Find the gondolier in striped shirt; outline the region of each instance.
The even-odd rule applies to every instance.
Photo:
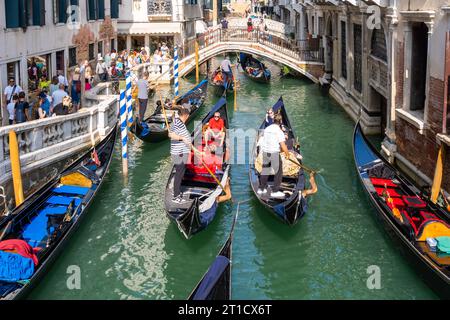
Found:
[[[186,108],[180,108],[179,112],[179,117],[174,119],[170,129],[169,136],[171,140],[171,151],[172,161],[174,162],[175,170],[174,183],[173,187],[174,193],[174,202],[179,203],[185,202],[181,194],[181,183],[186,169],[186,165],[188,162],[190,157],[191,139],[189,132],[185,124],[190,114]]]

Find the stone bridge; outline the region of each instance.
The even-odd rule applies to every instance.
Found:
[[[219,27],[211,28],[204,33],[189,41],[179,48],[179,54],[182,58],[179,62],[179,72],[180,76],[184,76],[193,71],[196,66],[195,55],[195,43],[197,42],[199,46],[199,65],[214,57],[225,53],[240,52],[256,55],[287,66],[317,83],[324,72],[323,50],[320,46],[320,41],[317,39],[295,41],[286,36],[282,29],[275,22],[267,23],[270,28],[266,31],[260,31],[257,25],[254,31],[250,33],[245,29],[240,21],[234,21],[229,28],[224,30]],[[143,70],[152,70],[154,65],[150,64],[143,64],[137,67],[138,77]],[[171,73],[161,75],[161,80],[165,77],[174,77]],[[158,79],[152,80],[158,82]]]

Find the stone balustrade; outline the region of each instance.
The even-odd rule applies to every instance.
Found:
[[[284,24],[284,23],[269,19],[264,19],[264,22],[267,27],[267,33],[272,34],[279,36],[288,37],[290,33],[294,30],[292,26]],[[228,27],[232,28],[247,29],[247,18],[230,18],[229,21]],[[259,19],[253,19],[254,28],[259,28]]]
[[[25,196],[30,193],[73,161],[94,144],[102,140],[114,127],[117,123],[118,115],[118,108],[117,95],[99,101],[93,106],[84,108],[73,114],[31,121],[25,123],[2,127],[0,129],[0,185],[5,187],[9,206],[13,207],[13,199],[9,145],[9,131],[15,130],[18,140]]]
[[[159,63],[146,63],[135,66],[132,70],[139,80],[141,78],[146,70],[149,74],[149,81],[156,83],[156,82],[161,83],[170,83],[172,75],[172,70],[173,60],[168,60],[170,61],[166,61]]]
[[[373,56],[369,56],[368,62],[369,76],[369,81],[372,86],[384,96],[387,97],[388,95],[388,68],[387,63]]]

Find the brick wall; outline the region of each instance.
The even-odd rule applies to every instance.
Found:
[[[428,108],[428,118],[427,123],[430,125],[430,129],[436,134],[442,132],[443,116],[443,111],[445,90],[445,86],[444,81],[436,78],[430,77],[429,103]]]
[[[396,63],[397,67],[396,92],[396,100],[395,98],[396,106],[397,108],[401,108],[403,105],[403,97],[404,75],[404,46],[403,42],[397,42],[397,46]]]

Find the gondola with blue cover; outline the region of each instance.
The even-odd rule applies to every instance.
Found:
[[[302,196],[302,192],[305,188],[305,176],[303,168],[299,168],[293,175],[287,175],[283,173],[282,183],[280,190],[287,196],[283,199],[276,199],[269,196],[270,192],[261,195],[257,193],[260,185],[260,173],[256,166],[257,159],[261,151],[258,142],[262,136],[264,130],[268,125],[265,119],[259,129],[251,155],[249,173],[250,184],[255,195],[260,202],[262,204],[280,220],[289,225],[294,225],[305,215],[307,208],[307,200]],[[288,138],[286,142],[287,147],[292,157],[295,157],[300,164],[302,163],[300,155],[300,148],[297,142],[295,134],[289,121],[282,97],[280,97],[276,104],[271,109],[276,113],[280,113],[283,120],[283,126],[287,132]],[[269,192],[274,179],[269,180]]]
[[[51,264],[62,250],[70,237],[78,227],[103,182],[110,165],[114,149],[116,138],[117,127],[115,127],[103,141],[82,156],[60,174],[29,197],[8,216],[2,223],[0,231],[0,300],[8,300],[24,298],[45,274]]]
[[[140,123],[136,120],[134,125],[132,126],[131,131],[140,139],[146,142],[153,143],[159,142],[168,139],[168,129],[166,126],[165,118],[163,113],[155,113]],[[190,115],[188,121],[192,120],[198,112],[202,105],[203,105],[207,95],[208,80],[206,78],[188,92],[176,100],[176,105],[182,105],[186,103],[190,105]],[[172,117],[174,116],[175,110],[165,110],[168,117],[169,125],[172,121]]]
[[[243,53],[240,53],[239,60],[241,66],[244,72],[244,74],[254,81],[264,83],[269,83],[271,78],[271,74],[270,70],[266,67],[264,63],[255,58],[251,55]]]
[[[173,167],[166,186],[165,197],[165,208],[167,216],[176,223],[183,235],[188,239],[193,235],[203,230],[212,222],[215,217],[218,206],[216,199],[223,193],[222,189],[198,160],[196,155],[192,151],[191,156],[191,163],[187,165],[186,171],[182,181],[181,190],[184,203],[178,203],[173,201],[174,197],[174,191],[173,187],[175,172],[175,167]],[[194,144],[199,151],[205,150],[206,142],[204,141],[203,130],[205,126],[217,111],[219,112],[225,124],[225,131],[227,131],[229,124],[226,99],[222,96],[209,112],[204,118],[199,126],[194,131],[191,136]],[[227,157],[229,154],[227,150],[228,146],[225,138],[223,146],[217,148],[216,153],[221,162],[221,168],[210,169],[220,181],[222,186],[226,186],[229,175],[230,168]]]
[[[450,218],[443,209],[431,203],[427,197],[403,175],[386,161],[380,154],[368,141],[364,135],[358,121],[354,131],[353,142],[354,159],[359,179],[364,189],[376,211],[376,217],[380,220],[390,236],[399,244],[402,251],[411,261],[419,276],[424,279],[437,294],[443,298],[450,299],[450,245],[447,249],[448,253],[440,249],[440,242],[450,238]]]
[[[234,231],[238,213],[238,211],[234,218],[229,236],[219,253],[207,271],[189,296],[187,300],[231,300],[231,278],[232,256],[232,243],[234,235]]]

